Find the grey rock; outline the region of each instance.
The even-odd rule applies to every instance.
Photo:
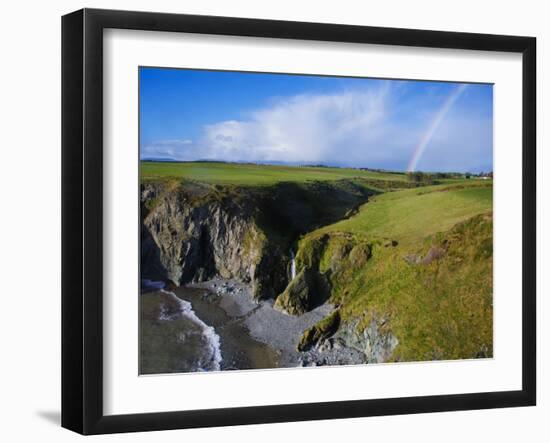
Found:
[[[142,210],[142,232],[141,263],[142,275],[148,278],[169,280],[178,285],[201,282],[217,277],[237,280],[251,283],[253,296],[258,299],[273,297],[284,289],[286,282],[286,255],[279,246],[270,242],[264,235],[254,220],[252,207],[240,206],[233,202],[219,201],[215,199],[193,200],[181,190],[177,192],[163,192],[159,190],[160,184],[142,185],[142,205],[148,203],[151,208],[147,211]],[[222,288],[230,292],[234,289],[226,284]],[[154,197],[155,205],[150,203]]]
[[[398,344],[398,339],[390,332],[385,332],[381,327],[387,322],[387,318],[383,317],[378,319],[372,319],[368,327],[361,331],[357,331],[357,321],[346,323],[338,332],[334,342],[339,342],[341,346],[352,348],[364,354],[366,363],[381,363],[389,360]]]

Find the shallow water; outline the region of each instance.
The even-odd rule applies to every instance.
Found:
[[[160,291],[142,293],[140,301],[140,374],[154,374],[219,370],[275,368],[279,366],[280,353],[269,346],[252,338],[243,321],[249,311],[227,297],[219,297],[206,289],[181,287],[171,293]],[[221,360],[216,357],[216,350],[221,353]]]
[[[203,370],[216,370],[220,368],[219,338],[214,330],[197,318],[188,303],[180,300],[173,294],[161,291],[157,291],[142,294],[140,300],[140,374],[151,374],[181,372],[189,372]]]
[[[196,314],[207,324],[213,327],[220,338],[222,361],[221,370],[234,369],[256,369],[275,368],[279,366],[279,352],[267,345],[252,338],[249,331],[243,322],[249,312],[229,297],[220,297],[205,289],[199,288],[179,287],[175,292],[177,296],[191,303]]]

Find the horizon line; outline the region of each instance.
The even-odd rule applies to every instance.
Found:
[[[271,161],[246,161],[210,159],[180,160],[172,158],[151,157],[149,158],[139,158],[140,162],[175,163],[217,163],[249,165],[268,166],[303,167],[315,167],[343,169],[366,170],[377,172],[393,173],[400,174],[414,173],[416,172],[432,174],[438,173],[455,174],[468,174],[493,173],[493,169],[485,169],[463,171],[457,170],[418,170],[412,171],[405,169],[391,169],[362,166],[339,165],[320,162],[302,163],[295,162]]]

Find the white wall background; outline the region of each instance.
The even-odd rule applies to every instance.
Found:
[[[543,78],[550,76],[550,31],[546,3],[534,0],[512,1],[475,1],[445,2],[428,0],[379,2],[360,2],[349,0],[334,2],[283,0],[265,2],[240,0],[207,0],[183,2],[128,0],[54,1],[48,2],[5,2],[2,9],[0,87],[0,187],[2,191],[0,224],[1,278],[0,296],[3,302],[0,312],[0,438],[4,441],[76,441],[84,438],[59,427],[60,401],[60,16],[82,7],[127,9],[385,26],[537,36],[538,42],[539,227],[549,222],[549,204],[541,196],[550,196],[549,181],[543,177],[543,171],[550,173],[549,157],[541,151],[550,119],[550,89],[544,89]],[[543,295],[550,290],[548,271],[539,280],[539,374],[538,407],[359,419],[120,435],[95,437],[93,441],[191,441],[258,442],[302,441],[331,442],[345,439],[422,442],[511,441],[547,441],[550,437],[550,383],[546,380],[550,369],[550,325],[544,322],[550,305]],[[550,235],[539,228],[539,276],[550,264]]]

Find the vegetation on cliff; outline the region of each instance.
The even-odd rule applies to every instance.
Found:
[[[270,184],[253,184],[246,178],[252,175],[252,165],[242,165],[242,178],[246,185],[220,184],[208,180],[204,182],[167,175],[156,178],[147,174],[142,177],[141,191],[142,201],[142,277],[169,280],[178,285],[194,281],[203,281],[213,277],[234,278],[251,284],[255,298],[273,298],[285,290],[288,283],[289,251],[298,237],[317,228],[351,216],[372,196],[382,191],[372,184],[384,188],[386,181],[375,178],[377,173],[368,172],[369,179],[363,178],[360,170],[356,178],[336,168],[298,168],[303,169],[322,170],[311,175],[328,174],[329,181],[274,181]],[[208,177],[212,177],[223,168],[229,169],[233,178],[236,173],[237,165],[207,163],[201,168],[211,167]],[[273,167],[255,165],[256,177],[266,168],[269,172]],[[397,180],[395,186],[408,186],[407,181]],[[295,177],[299,174],[294,167]],[[392,174],[379,174],[383,177]],[[348,175],[352,178],[341,178]]]
[[[317,344],[321,340],[328,338],[336,332],[340,324],[340,310],[335,310],[321,321],[306,330],[303,334],[298,344],[297,349],[300,351],[305,351]]]
[[[237,279],[251,285],[255,298],[276,298],[275,307],[294,315],[300,315],[328,300],[337,307],[336,312],[305,332],[300,342],[299,349],[306,349],[344,331],[356,348],[365,353],[367,361],[403,361],[487,357],[492,356],[492,181],[443,179],[434,185],[408,180],[404,174],[323,167],[289,167],[211,163],[162,163],[142,162],[142,269],[156,278],[160,274],[177,284],[206,280],[215,276]],[[295,251],[296,276],[290,274],[290,248]]]
[[[283,293],[278,296],[275,303],[275,307],[293,315],[300,315],[315,308],[325,302],[330,297],[330,288],[328,280],[326,276],[315,269],[308,267],[303,267],[293,280],[292,279]]]
[[[405,191],[381,195],[362,207],[355,217],[311,232],[300,240],[297,256],[297,270],[315,263],[320,274],[328,277],[331,287],[330,301],[340,306],[342,322],[355,322],[357,333],[363,331],[375,324],[382,334],[392,333],[399,343],[391,355],[391,360],[400,361],[492,357],[492,187],[473,182],[469,187],[462,184],[428,187],[421,190]]]

